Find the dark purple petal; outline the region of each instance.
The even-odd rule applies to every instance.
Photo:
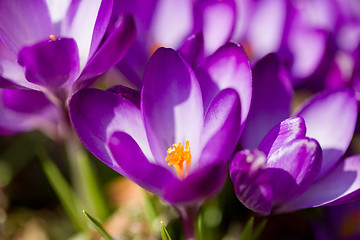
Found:
[[[160,164],[166,164],[165,158],[167,150],[172,144],[181,142],[184,146],[186,140],[190,143],[192,159],[196,160],[200,154],[200,149],[199,145],[200,139],[200,135],[203,123],[203,108],[200,88],[196,78],[190,66],[180,57],[178,53],[171,49],[159,48],[153,55],[149,61],[144,76],[141,104],[147,134],[150,145],[156,161]]]
[[[259,145],[258,149],[265,153],[266,157],[270,157],[273,153],[286,144],[296,139],[305,137],[306,132],[306,128],[304,120],[300,117],[295,117],[289,118],[281,122],[271,129],[261,142]]]
[[[197,169],[181,181],[175,182],[167,187],[164,192],[163,199],[168,202],[175,205],[185,204],[191,202],[194,204],[194,202],[201,203],[208,199],[219,191],[225,181],[227,172],[226,164],[220,163],[221,164],[210,165],[203,167]]]
[[[241,113],[241,122],[243,123],[247,117],[250,106],[252,91],[251,69],[248,58],[242,47],[234,43],[229,43],[223,46],[212,55],[206,59],[204,65],[196,72],[201,86],[204,102],[204,109],[207,109],[212,100],[218,92],[226,88],[234,88],[238,93],[240,97],[242,110]]]
[[[323,150],[323,162],[320,175],[324,174],[332,168],[347,149],[354,133],[357,117],[357,113],[358,109],[354,91],[347,89],[341,89],[339,90],[329,90],[321,93],[314,97],[303,105],[297,115],[303,117],[306,124],[307,132],[306,136],[317,140]]]
[[[204,147],[199,160],[199,167],[209,164],[213,164],[213,160],[218,160],[223,161],[224,165],[228,161],[236,146],[240,135],[240,126],[239,124],[241,116],[241,108],[239,96],[234,89],[224,89],[213,99],[205,116],[204,124],[201,137],[201,143]]]
[[[2,102],[5,108],[13,109],[15,111],[25,113],[35,113],[42,110],[44,108],[50,103],[49,101],[43,93],[39,91],[26,90],[10,89],[3,89],[2,92]]]
[[[204,34],[200,33],[198,34],[194,34],[190,36],[178,50],[181,54],[184,59],[194,68],[195,68],[200,61],[200,59],[202,59],[204,55],[204,42],[203,35]]]
[[[16,53],[23,47],[27,45],[31,45],[44,40],[49,39],[50,34],[55,34],[52,25],[50,17],[45,1],[41,0],[28,1],[24,0],[4,0],[0,2],[0,39],[3,39],[9,48]]]
[[[262,152],[254,150],[254,151],[245,150],[236,153],[229,165],[230,177],[233,183],[235,192],[239,201],[251,210],[262,214],[267,215],[270,213],[272,207],[273,199],[272,189],[270,179],[265,170],[266,157]]]
[[[133,103],[140,108],[140,92],[137,91],[133,89],[121,85],[117,85],[108,89],[108,91],[110,91],[119,95],[127,99]]]
[[[271,180],[273,192],[274,205],[281,204],[298,196],[306,190],[317,178],[321,167],[322,155],[321,149],[318,143],[313,139],[304,138],[302,139],[297,139],[286,144],[271,155],[268,159],[266,165],[266,171]]]
[[[151,152],[148,145],[140,111],[135,105],[126,99],[114,93],[97,89],[83,89],[73,95],[69,103],[69,108],[70,118],[77,134],[85,146],[98,158],[112,168],[120,171],[119,166],[113,160],[106,145],[111,135],[116,131],[121,131],[129,134],[135,139],[142,149],[142,150],[148,158],[152,158]]]
[[[165,167],[150,163],[135,140],[131,136],[126,133],[122,132],[116,132],[109,138],[109,148],[111,152],[114,159],[119,166],[122,170],[120,173],[136,183],[140,186],[149,191],[157,195],[161,196],[164,190],[168,185],[179,182],[179,179],[169,170]]]
[[[71,2],[64,20],[62,28],[64,36],[74,38],[79,48],[80,69],[83,69],[87,62],[87,61],[97,49],[105,33],[112,12],[113,0],[107,0],[103,1],[99,0],[87,1],[76,0]]]
[[[62,133],[60,127],[63,121],[61,110],[47,99],[45,95],[41,92],[32,90],[6,89],[0,89],[0,134],[5,135],[31,131],[36,129],[41,130],[49,136],[49,137],[56,138],[62,137]]]
[[[20,65],[24,67],[26,79],[30,82],[46,87],[52,88],[65,87],[69,84],[72,84],[78,75],[79,71],[79,60],[78,51],[76,43],[73,39],[67,39],[63,38],[63,39],[52,41],[46,41],[38,43],[32,46],[21,49],[18,56],[18,61]]]
[[[345,159],[337,164],[336,166],[323,177],[314,183],[307,191],[297,198],[291,201],[278,210],[280,212],[285,212],[294,211],[298,209],[327,205],[332,205],[346,203],[360,198],[360,156],[356,155]]]
[[[199,1],[198,3],[197,10],[194,15],[195,21],[197,21],[200,26],[195,26],[195,28],[201,28],[197,31],[202,31],[204,36],[204,43],[205,55],[208,55],[212,53],[229,40],[234,29],[235,22],[236,18],[236,6],[234,0],[225,0],[221,1],[213,0],[208,1]],[[199,17],[202,19],[195,19]]]
[[[125,15],[118,20],[115,27],[107,38],[104,39],[103,42],[92,58],[90,59],[82,73],[79,80],[80,82],[97,76],[105,72],[121,60],[127,52],[134,41],[136,32],[135,25],[133,18],[129,15]]]
[[[293,92],[289,80],[284,72],[277,55],[271,54],[265,57],[256,64],[253,70],[253,88],[251,104],[249,114],[247,118],[241,138],[242,147],[251,149],[257,147],[261,140],[269,131],[275,125],[289,116]]]

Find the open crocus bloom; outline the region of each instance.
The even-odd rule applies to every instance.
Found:
[[[75,0],[68,4],[63,4],[67,1],[52,2],[47,6],[45,1],[40,0],[28,1],[12,1],[2,0],[0,4],[0,37],[7,47],[7,52],[3,47],[0,53],[0,87],[23,88],[28,88],[41,91],[63,101],[74,91],[84,85],[89,85],[85,81],[93,78],[103,73],[119,61],[125,54],[135,38],[135,28],[133,20],[130,16],[126,15],[120,18],[114,23],[110,22],[113,0],[79,1]]]
[[[111,91],[106,91],[94,89],[84,89],[74,94],[69,103],[70,117],[75,130],[86,147],[97,157],[110,167],[138,184],[145,189],[156,194],[166,201],[176,206],[188,205],[196,206],[219,190],[225,179],[227,162],[234,150],[240,135],[242,110],[239,94],[235,89],[218,87],[218,93],[209,88],[200,88],[197,78],[189,65],[173,49],[159,48],[151,58],[147,66],[144,76],[140,102],[140,108],[134,103],[136,98],[130,91],[124,92],[122,87]],[[212,100],[207,104],[203,104],[203,95],[208,96],[213,93]],[[241,48],[233,44],[234,49],[233,56],[235,60]],[[247,64],[250,73],[248,59],[243,64]],[[251,78],[242,80],[251,82]],[[251,88],[242,91],[252,91]]]
[[[298,117],[287,119],[276,126],[267,134],[260,144],[257,150],[244,150],[237,153],[230,163],[230,176],[233,182],[238,199],[247,207],[262,214],[269,214],[272,210],[277,213],[293,211],[299,209],[327,205],[332,205],[349,202],[358,199],[360,195],[360,174],[359,170],[360,156],[354,156],[339,160],[345,152],[349,145],[354,132],[357,115],[357,103],[354,91],[347,89],[340,89],[321,93],[304,104],[297,113]]]

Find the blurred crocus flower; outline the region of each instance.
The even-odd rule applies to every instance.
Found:
[[[224,64],[215,65],[215,58],[212,71],[218,73],[217,77],[227,74],[233,77],[231,82],[218,82],[207,79],[208,85],[200,85],[196,76],[190,66],[172,49],[160,48],[153,54],[147,66],[144,76],[139,109],[135,94],[128,90],[124,92],[123,88],[113,88],[109,91],[93,89],[82,89],[71,98],[69,106],[71,120],[75,130],[86,147],[97,157],[110,167],[138,184],[145,189],[158,195],[164,200],[177,208],[187,226],[191,228],[193,215],[200,204],[218,191],[225,180],[227,163],[237,144],[242,126],[242,111],[249,106],[243,107],[243,99],[240,104],[239,92],[229,85],[245,81],[249,87],[241,90],[242,95],[251,97],[251,78],[249,62],[242,48],[234,44],[229,44],[220,49],[216,58]],[[222,58],[227,54],[231,61],[226,61]],[[243,78],[236,78],[240,72],[244,73]],[[248,104],[251,99],[247,99],[244,103]],[[204,97],[212,101],[203,101]],[[195,211],[188,212],[189,207]]]
[[[186,58],[191,66],[195,66],[205,57],[210,55],[229,40],[233,32],[236,18],[236,6],[234,0],[225,0],[221,1],[215,0],[185,0],[181,1],[173,0],[140,0],[128,1],[120,0],[115,2],[114,7],[114,13],[132,13],[137,24],[137,37],[127,56],[117,65],[120,70],[131,82],[134,85],[140,89],[142,77],[147,61],[155,50],[160,47],[166,47],[176,49],[183,53],[184,49],[189,48],[189,45],[194,46]]]
[[[65,102],[71,93],[79,88],[90,84],[92,79],[105,72],[122,58],[130,47],[135,37],[135,26],[132,17],[128,15],[122,16],[114,24],[110,24],[110,20],[113,4],[112,0],[82,1],[49,1],[48,4],[43,0],[27,1],[17,0],[13,1],[0,0],[0,37],[8,49],[2,48],[0,58],[0,86],[7,88],[25,88],[42,91],[53,101]]]
[[[237,153],[230,163],[230,174],[238,198],[246,207],[263,214],[268,214],[272,211],[276,213],[293,211],[299,209],[327,205],[334,205],[352,201],[360,198],[360,174],[359,170],[360,156],[354,156],[341,159],[351,141],[354,131],[357,118],[357,103],[354,91],[347,89],[340,89],[320,93],[304,104],[297,113],[295,118],[291,118],[283,121],[273,128],[264,138],[256,150],[244,150]]]

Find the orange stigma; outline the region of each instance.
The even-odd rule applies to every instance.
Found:
[[[181,143],[175,144],[172,145],[167,151],[166,161],[169,161],[168,165],[173,165],[179,178],[182,179],[188,174],[191,164],[191,155],[190,150],[189,141],[185,141],[185,150]],[[186,162],[185,171],[184,170],[184,162]]]
[[[60,40],[62,38],[58,38],[58,39],[53,35],[52,34],[48,37],[50,38],[49,42],[56,41],[56,40]]]

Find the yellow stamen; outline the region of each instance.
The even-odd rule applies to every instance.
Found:
[[[167,151],[166,161],[169,161],[168,165],[173,165],[179,178],[182,179],[187,175],[190,169],[191,163],[191,155],[190,150],[189,141],[185,141],[185,151],[183,146],[181,143],[175,144],[172,145]],[[185,172],[183,163],[186,162]]]
[[[57,38],[56,40],[56,37],[55,36],[51,34],[49,37],[50,38],[49,42],[53,42],[52,41],[60,40],[62,38]]]

